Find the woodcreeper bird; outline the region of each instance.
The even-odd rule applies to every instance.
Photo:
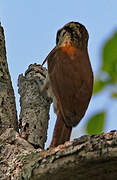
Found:
[[[89,36],[87,31],[85,27],[81,24],[77,22],[71,22],[67,24],[57,32],[56,45],[54,49],[52,50],[44,61],[43,64],[47,61],[48,63],[48,74],[45,85],[47,87],[49,83],[50,90],[50,94],[53,93],[54,108],[57,115],[57,118],[54,130],[53,137],[50,147],[55,147],[59,145],[64,143],[70,139],[71,132],[73,127],[77,125],[83,117],[86,111],[90,101],[92,95],[93,83],[93,74],[88,54],[87,45],[88,47],[88,40]]]

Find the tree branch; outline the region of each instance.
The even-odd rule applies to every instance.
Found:
[[[22,180],[26,179],[37,180],[49,180],[47,179],[56,180],[86,180],[84,179],[91,180],[89,179],[96,180],[115,180],[117,177],[116,167],[117,165],[117,132],[104,133],[100,135],[88,136],[84,136],[78,139],[76,139],[72,142],[67,142],[63,145],[61,145],[53,149],[47,150],[46,151],[42,150],[37,150],[32,147],[28,142],[20,137],[18,133],[17,133],[12,129],[8,129],[5,133],[1,135],[0,140],[1,155],[1,159],[4,160],[0,162],[1,174],[6,171],[6,177],[3,178]]]
[[[18,124],[16,108],[14,93],[11,80],[10,75],[8,68],[7,60],[6,55],[5,42],[4,31],[2,27],[0,25],[0,135],[8,128],[12,127],[16,130],[18,131]]]

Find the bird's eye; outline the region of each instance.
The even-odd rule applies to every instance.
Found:
[[[56,45],[58,43],[59,39],[59,37],[61,32],[60,29],[57,33],[56,40]]]
[[[60,36],[61,31],[60,30],[57,32],[57,36]]]

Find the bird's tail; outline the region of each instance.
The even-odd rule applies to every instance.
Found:
[[[61,144],[64,144],[65,142],[70,140],[71,130],[72,132],[72,127],[68,127],[65,125],[63,117],[61,113],[59,111],[59,114],[58,114],[54,130],[52,141],[50,147],[55,147]]]

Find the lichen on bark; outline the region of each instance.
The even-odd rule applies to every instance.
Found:
[[[43,148],[47,138],[47,132],[49,116],[50,105],[52,101],[53,100],[46,95],[48,94],[44,94],[44,97],[43,95],[40,91],[40,88],[43,86],[45,78],[46,78],[47,72],[46,68],[42,67],[41,65],[33,64],[31,65],[30,65],[26,71],[24,76],[21,74],[18,79],[19,92],[20,96],[20,104],[21,108],[20,119],[21,136],[27,140],[29,142],[36,148],[40,148],[39,147]]]
[[[71,142],[67,142],[63,145],[59,145],[58,147],[50,149],[45,151],[39,149],[37,150],[32,146],[26,140],[21,138],[18,133],[16,133],[13,129],[9,129],[4,133],[0,136],[1,158],[0,164],[1,170],[1,174],[4,169],[4,179],[17,180],[50,180],[48,179],[55,180],[86,180],[84,179],[91,180],[89,179],[96,180],[116,180],[117,176],[117,170],[116,172],[117,162],[117,131],[114,132],[104,133],[100,135],[86,136],[82,136],[82,137]]]

